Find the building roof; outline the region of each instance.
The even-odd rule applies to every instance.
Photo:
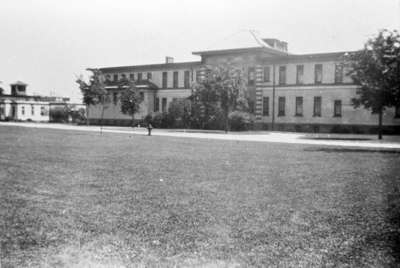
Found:
[[[9,84],[12,85],[26,85],[24,86],[29,85],[21,81],[16,81],[16,82]]]
[[[264,60],[266,61],[264,62],[289,62],[287,61],[294,62],[307,61],[311,61],[318,60],[316,61],[331,60],[338,60],[343,59],[343,58],[347,53],[351,53],[355,51],[342,51],[340,52],[319,53],[305,54],[292,54],[275,56]]]
[[[191,68],[197,66],[198,66],[202,63],[199,61],[194,61],[190,62],[186,62],[168,63],[157,64],[139,65],[125,66],[109,67],[105,67],[99,68],[102,72],[106,73],[111,72],[122,72],[143,71],[147,71],[156,70],[161,69],[159,70],[172,69]]]
[[[286,52],[271,48],[258,46],[258,47],[237,48],[229,49],[212,50],[198,51],[192,52],[193,55],[201,55],[199,56],[207,55],[205,56],[212,55],[218,55],[233,54],[237,54],[251,52],[261,52],[270,54],[275,55],[288,55],[288,53]]]

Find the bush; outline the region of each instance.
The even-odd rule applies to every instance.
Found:
[[[50,121],[53,122],[57,122],[61,123],[68,122],[68,110],[64,109],[65,108],[61,109],[57,108],[58,109],[54,109],[50,110]]]
[[[251,124],[251,117],[249,113],[237,111],[235,111],[229,114],[229,119],[230,129],[234,131],[241,131],[248,130]]]

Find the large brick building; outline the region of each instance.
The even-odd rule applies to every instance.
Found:
[[[286,42],[271,38],[257,41],[257,45],[250,47],[210,50],[194,52],[192,53],[201,57],[201,61],[174,63],[172,58],[167,57],[165,63],[159,64],[100,68],[106,80],[111,81],[108,86],[110,101],[106,106],[103,119],[105,124],[129,124],[130,117],[121,113],[118,98],[119,94],[117,86],[118,81],[123,78],[134,79],[141,90],[144,98],[141,110],[136,116],[138,120],[151,113],[168,111],[168,107],[173,99],[188,97],[191,93],[191,86],[193,82],[203,79],[205,74],[204,66],[211,65],[228,64],[242,68],[248,76],[248,82],[247,89],[254,103],[254,113],[255,127],[261,129],[289,130],[300,131],[316,131],[327,132],[331,131],[368,132],[375,128],[378,118],[369,111],[362,108],[354,109],[351,103],[351,99],[356,96],[357,87],[347,75],[347,71],[342,63],[345,52],[309,54],[292,54],[288,52]],[[400,124],[400,108],[386,110],[382,121],[388,130],[399,132]],[[91,123],[98,123],[101,116],[101,107],[92,105],[89,112]]]

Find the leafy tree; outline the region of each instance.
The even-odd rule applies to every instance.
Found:
[[[377,36],[368,40],[365,45],[363,50],[352,53],[347,56],[346,60],[350,69],[349,73],[354,81],[360,86],[357,92],[357,97],[352,99],[353,105],[356,108],[362,106],[372,111],[372,113],[379,114],[378,131],[378,137],[382,140],[382,121],[383,113],[387,107],[400,106],[400,34],[396,31],[381,30]]]
[[[83,102],[86,106],[86,113],[87,123],[89,126],[89,105],[95,105],[102,104],[102,112],[101,121],[102,121],[104,113],[106,97],[108,93],[105,87],[106,86],[102,78],[102,74],[100,70],[96,69],[87,69],[92,72],[88,82],[85,81],[81,75],[76,81],[79,85],[79,87],[83,96]]]
[[[222,111],[224,119],[224,128],[227,133],[229,126],[229,113],[236,110],[244,111],[248,111],[248,102],[246,94],[246,82],[242,70],[228,65],[223,65],[219,66],[208,66],[207,69],[208,74],[205,80],[195,84],[193,93],[190,99],[195,103],[194,108],[200,108],[203,115],[203,119],[207,121],[216,117],[216,113],[220,110]]]
[[[131,115],[132,119],[132,126],[134,123],[134,115],[138,112],[140,108],[140,104],[143,100],[143,99],[140,95],[140,93],[135,84],[134,81],[128,80],[124,80],[120,83],[119,87],[122,89],[122,93],[120,98],[121,104],[121,113]]]
[[[168,113],[172,118],[174,118],[175,122],[181,123],[180,125],[186,128],[190,126],[191,108],[191,104],[189,99],[188,99],[182,98],[184,99],[177,99],[172,101],[169,106]]]

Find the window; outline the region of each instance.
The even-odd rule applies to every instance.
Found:
[[[179,72],[175,71],[173,73],[173,88],[178,88],[178,73]]]
[[[343,64],[336,64],[335,67],[335,83],[343,83]]]
[[[137,76],[137,80],[140,81],[142,80],[142,73],[138,73]]]
[[[129,78],[130,80],[134,80],[135,78],[134,73],[130,73],[129,76]]]
[[[0,107],[0,115],[4,115],[5,113],[4,107]]]
[[[45,107],[43,106],[41,106],[41,110],[40,115],[43,116],[45,115]]]
[[[185,88],[189,88],[190,86],[190,73],[189,71],[185,71],[184,74],[184,86]]]
[[[278,102],[278,116],[285,116],[285,97],[279,97]]]
[[[264,74],[264,82],[270,82],[270,67],[268,66],[266,68],[265,66],[263,72]]]
[[[286,84],[286,66],[280,66],[279,69],[279,84],[282,85]]]
[[[118,93],[117,92],[113,92],[113,101],[114,105],[117,105],[118,101]]]
[[[334,103],[334,117],[341,117],[342,115],[342,104],[341,100],[335,100]]]
[[[124,74],[122,74],[121,77],[122,80],[126,80],[126,75]]]
[[[147,74],[147,79],[150,80],[152,79],[152,74],[153,73],[149,72]]]
[[[399,105],[395,107],[395,118],[400,118],[400,105]]]
[[[322,64],[315,64],[315,71],[314,75],[315,80],[315,84],[321,84],[322,82]]]
[[[263,97],[263,116],[269,116],[269,97]]]
[[[111,76],[112,75],[108,74],[106,76],[106,81],[110,81],[111,80]]]
[[[304,65],[297,65],[296,68],[296,83],[298,84],[302,84],[304,83],[303,79],[304,75]]]
[[[168,74],[167,72],[163,72],[162,75],[162,88],[167,88],[168,82]]]
[[[23,106],[22,105],[21,110],[22,115],[25,115],[25,107]]]
[[[113,77],[114,82],[117,82],[118,80],[118,74],[114,74]]]
[[[322,100],[320,96],[315,96],[317,97],[314,97],[313,115],[315,117],[320,117],[321,115],[321,108]]]
[[[140,99],[143,100],[144,100],[144,92],[140,92],[139,95],[140,93]]]
[[[250,86],[254,86],[255,82],[255,68],[253,67],[249,67],[248,70],[248,85]]]
[[[162,98],[162,112],[166,112],[167,104],[167,98]]]
[[[34,105],[31,105],[31,115],[34,115]]]
[[[154,112],[158,112],[159,110],[159,99],[160,98],[156,97],[154,99]]]
[[[303,116],[303,97],[296,97],[295,110],[295,116]]]

